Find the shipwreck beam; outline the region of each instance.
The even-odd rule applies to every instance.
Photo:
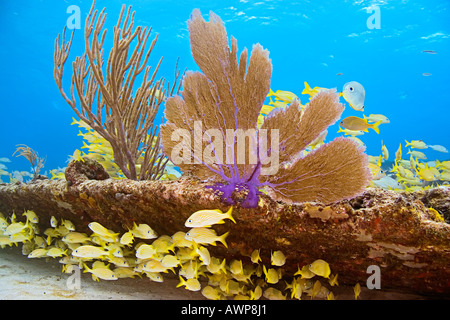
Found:
[[[320,258],[326,260],[330,265],[333,273],[339,273],[339,282],[354,285],[357,281],[365,285],[368,275],[366,271],[371,264],[381,267],[381,285],[383,289],[392,288],[403,291],[430,294],[450,295],[450,225],[428,207],[434,203],[444,207],[435,209],[442,212],[450,201],[450,191],[448,187],[441,187],[425,192],[404,194],[378,189],[368,189],[362,196],[327,206],[316,203],[289,205],[274,201],[266,195],[262,195],[257,208],[245,209],[238,206],[234,208],[233,215],[238,224],[228,221],[224,224],[214,226],[219,235],[230,230],[227,240],[228,250],[221,245],[209,248],[212,254],[219,257],[238,258],[250,261],[249,254],[255,249],[260,249],[263,262],[270,264],[270,251],[281,250],[287,257],[285,272],[292,274],[298,267]],[[188,216],[198,210],[208,208],[229,209],[220,201],[220,197],[198,180],[185,178],[177,181],[139,181],[109,179],[99,180],[81,179],[76,181],[42,180],[31,183],[0,184],[0,212],[6,215],[15,212],[19,220],[24,218],[19,214],[25,210],[32,210],[39,216],[42,229],[48,227],[51,216],[72,220],[78,231],[89,232],[87,224],[94,220],[117,232],[126,231],[134,223],[147,223],[160,234],[171,235],[178,231],[188,231],[184,224]],[[245,195],[235,193],[235,200],[245,199]]]

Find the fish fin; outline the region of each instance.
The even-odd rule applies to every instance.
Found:
[[[379,128],[380,123],[381,125],[382,120],[379,121],[371,125],[371,128],[378,134],[380,133]]]
[[[236,225],[236,222],[234,218],[232,216],[233,206],[231,206],[229,210],[226,212],[227,218],[228,218],[234,222]]]
[[[304,82],[305,88],[302,92],[302,94],[311,94],[309,93],[311,90],[311,88],[307,82],[306,81]]]
[[[338,96],[340,97],[343,96],[343,92],[339,92]]]
[[[186,281],[180,276],[179,275],[180,280],[180,284],[179,282],[176,287],[178,287],[176,288],[183,286],[181,285],[185,285]]]
[[[227,244],[225,240],[229,233],[230,232],[226,232],[226,233],[220,236],[218,240],[227,248],[228,248]]]

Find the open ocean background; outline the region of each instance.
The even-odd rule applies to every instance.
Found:
[[[449,0],[391,1],[279,1],[271,0],[209,1],[97,0],[95,9],[106,7],[108,32],[104,57],[105,61],[112,42],[112,28],[116,24],[122,4],[131,5],[135,12],[135,25],[152,26],[154,34],[160,35],[148,64],[155,66],[160,57],[165,56],[158,74],[173,82],[174,69],[177,58],[181,69],[198,70],[190,51],[187,22],[193,9],[198,7],[207,20],[209,11],[215,12],[224,21],[229,36],[233,35],[238,41],[239,53],[245,47],[251,49],[255,42],[269,50],[273,66],[271,89],[292,91],[299,96],[304,105],[308,100],[308,95],[301,95],[305,81],[314,86],[341,89],[346,82],[358,80],[365,88],[366,94],[364,114],[385,114],[392,123],[381,125],[379,136],[372,130],[360,138],[366,145],[368,154],[378,156],[381,152],[381,140],[388,147],[391,161],[400,143],[403,147],[403,159],[409,159],[406,155],[405,140],[422,140],[431,145],[439,144],[450,150],[450,4]],[[65,67],[65,91],[70,92],[71,63],[75,57],[84,53],[84,23],[92,2],[77,0],[0,0],[0,57],[1,61],[0,94],[0,157],[8,157],[13,161],[6,164],[9,171],[31,169],[26,159],[11,157],[18,144],[26,144],[47,159],[43,172],[65,166],[69,155],[82,146],[82,136],[77,136],[79,127],[70,125],[75,114],[62,98],[53,78],[53,57],[55,37],[62,31],[71,13],[65,12],[71,4],[81,8],[81,30],[76,30],[70,55]],[[372,6],[380,7],[380,29],[368,29],[367,21],[373,13],[366,9]],[[448,160],[450,155],[428,149],[424,151],[430,160]],[[353,111],[341,97],[346,106],[342,118],[352,115],[362,117],[362,112]],[[328,142],[337,135],[338,123],[329,129]],[[422,50],[433,50],[435,54],[426,53]],[[161,109],[158,119],[164,114]]]

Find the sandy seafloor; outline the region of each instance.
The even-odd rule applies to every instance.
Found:
[[[180,288],[175,288],[179,281],[174,275],[164,275],[164,282],[160,283],[151,281],[146,277],[141,278],[137,277],[133,278],[119,279],[115,281],[93,281],[90,273],[81,272],[80,289],[70,289],[67,285],[67,281],[71,274],[62,273],[62,265],[58,263],[57,259],[30,259],[22,255],[20,247],[14,248],[6,247],[0,250],[0,299],[55,299],[62,300],[69,299],[90,300],[94,299],[111,300],[131,299],[136,300],[159,300],[163,299],[174,300],[192,300],[205,299],[200,292],[193,292]],[[427,297],[411,294],[382,290],[371,290],[363,287],[359,298],[364,300],[383,299],[427,299]],[[339,286],[332,289],[338,300],[354,299],[353,289],[349,286]],[[310,300],[305,294],[302,299]],[[206,280],[201,286],[206,286]]]

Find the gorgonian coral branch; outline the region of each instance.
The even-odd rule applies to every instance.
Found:
[[[163,174],[166,161],[163,156],[156,132],[157,128],[153,123],[159,108],[165,97],[173,93],[180,73],[176,71],[174,84],[170,87],[163,78],[157,80],[156,76],[162,60],[161,57],[152,73],[147,62],[159,36],[155,36],[149,45],[151,28],[138,26],[134,29],[134,13],[123,5],[118,21],[114,28],[113,46],[108,56],[106,67],[104,67],[104,43],[107,29],[103,29],[106,18],[104,9],[99,13],[94,9],[95,0],[86,18],[84,32],[85,52],[81,57],[77,57],[72,65],[73,69],[70,97],[64,92],[62,81],[64,66],[68,56],[73,38],[73,32],[69,42],[65,43],[63,31],[61,46],[58,37],[55,42],[54,67],[54,77],[61,94],[80,119],[86,123],[111,144],[114,155],[114,161],[128,179],[138,180],[157,179]],[[134,85],[140,79],[140,86],[134,91]]]

